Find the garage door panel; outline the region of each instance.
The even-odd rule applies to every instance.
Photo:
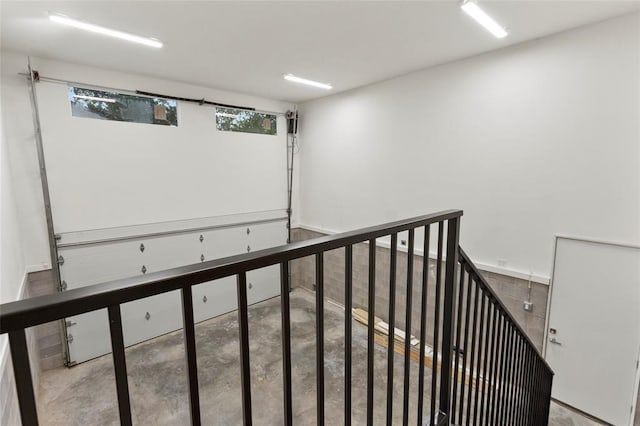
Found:
[[[66,318],[67,324],[67,334],[69,355],[71,362],[77,361],[78,362],[89,360],[111,352],[111,342],[109,336],[109,327],[107,309],[102,309],[84,314]]]
[[[195,322],[200,322],[237,309],[236,286],[236,281],[235,277],[228,277],[221,279],[212,281],[194,286],[192,289],[194,310],[194,318]]]
[[[247,282],[248,290],[247,295],[248,303],[252,304],[280,295],[280,269],[279,264],[267,267],[247,272]]]
[[[169,332],[182,328],[182,311],[181,296],[178,290],[126,303],[121,305],[123,326],[124,341],[126,346],[132,345]]]

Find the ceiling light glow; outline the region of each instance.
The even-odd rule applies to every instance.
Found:
[[[54,22],[79,29],[120,39],[156,48],[160,48],[164,45],[159,40],[139,36],[132,34],[111,29],[73,19],[63,15],[50,14],[49,19]]]
[[[465,12],[497,38],[503,38],[508,35],[507,31],[485,12],[472,0],[465,0],[461,5],[462,10]]]
[[[283,76],[285,80],[293,82],[307,85],[319,88],[326,90],[329,90],[333,88],[330,84],[318,82],[295,76],[291,74],[287,74]]]
[[[86,100],[104,102],[111,103],[115,103],[115,99],[94,97],[83,95],[77,95],[73,94],[74,98],[84,99]]]

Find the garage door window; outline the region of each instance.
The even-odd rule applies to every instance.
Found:
[[[276,126],[277,120],[276,115],[269,114],[232,108],[216,107],[216,125],[218,130],[225,131],[252,133],[271,135],[277,135],[277,130]]]
[[[98,119],[152,124],[172,126],[177,126],[177,102],[173,100],[122,94],[121,93],[76,87],[70,87],[69,92],[72,114],[75,117],[94,118]]]

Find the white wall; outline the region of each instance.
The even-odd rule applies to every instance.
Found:
[[[0,209],[0,303],[17,300],[21,295],[23,281],[25,274],[25,262],[23,254],[23,242],[20,235],[18,220],[18,213],[13,186],[12,168],[10,163],[7,142],[5,135],[5,120],[0,120]]]
[[[25,277],[25,262],[23,254],[23,245],[19,230],[18,215],[13,187],[12,169],[9,160],[7,141],[5,134],[5,123],[2,117],[2,107],[0,104],[0,304],[21,299]],[[0,340],[0,375],[4,373],[8,345],[6,335],[1,335]]]
[[[285,122],[283,116],[278,119],[278,137],[215,131],[215,109],[182,102],[178,104],[178,128],[71,117],[67,86],[42,81],[37,87],[56,233],[241,213],[249,211],[286,208],[286,167]],[[50,263],[27,80],[17,73],[26,71],[27,55],[2,51],[2,101],[5,111],[6,133],[15,172],[14,186],[21,213],[20,217],[27,265],[34,270]],[[292,108],[291,104],[177,82],[156,79],[32,57],[33,67],[44,76],[130,90],[141,90],[185,97],[197,98],[282,112]]]
[[[548,277],[551,267],[553,235],[559,233],[635,243],[640,242],[640,17],[637,13],[460,61],[440,66],[301,105],[301,224],[318,229],[342,231],[448,208],[464,209],[460,241],[473,259],[490,266],[505,260],[504,269]]]

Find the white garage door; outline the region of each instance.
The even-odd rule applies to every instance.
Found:
[[[59,272],[68,290],[120,278],[129,277],[274,246],[286,244],[286,127],[284,117],[277,116],[277,135],[241,133],[217,130],[215,108],[178,102],[178,127],[77,117],[72,115],[68,86],[44,81],[36,85],[55,233],[60,236],[58,247],[63,260]],[[122,305],[125,344],[130,345],[182,327],[180,293],[173,292]],[[110,345],[106,309],[67,319],[69,362],[80,362],[110,352]],[[234,277],[195,286],[193,290],[195,320],[199,321],[236,309],[236,291]],[[249,302],[253,303],[280,294],[278,266],[250,272],[247,277]]]

